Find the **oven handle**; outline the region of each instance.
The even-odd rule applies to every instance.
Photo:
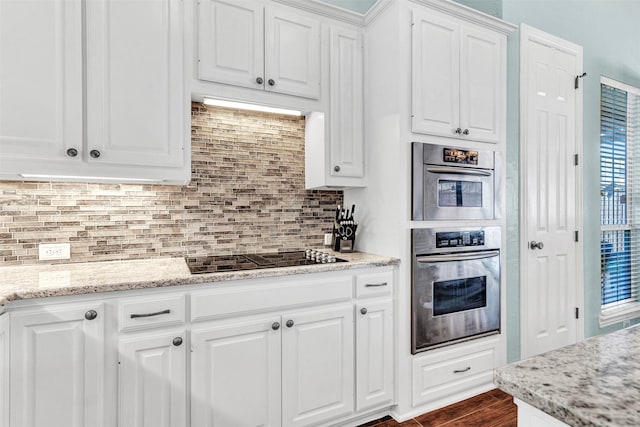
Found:
[[[440,167],[427,167],[426,170],[431,173],[448,174],[466,175],[483,176],[491,176],[492,174],[491,172],[477,169],[473,169],[456,167],[449,167],[444,166]]]
[[[494,251],[489,251],[476,253],[462,254],[433,255],[423,256],[416,259],[418,263],[448,262],[476,260],[495,257],[499,255],[500,251],[495,249]]]

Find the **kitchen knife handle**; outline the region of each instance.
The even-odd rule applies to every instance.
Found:
[[[130,318],[134,319],[135,318],[142,318],[151,317],[164,314],[170,314],[171,310],[170,309],[166,309],[158,312],[141,314],[132,314],[131,313]]]

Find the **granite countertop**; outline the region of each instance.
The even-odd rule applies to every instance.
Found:
[[[494,383],[504,391],[563,422],[572,426],[594,426],[603,427],[640,426],[640,327],[633,327],[596,337],[497,369],[494,375]]]
[[[207,283],[234,280],[347,270],[400,264],[398,259],[359,252],[335,254],[349,262],[227,272],[191,275],[184,258],[159,258],[139,260],[95,262],[48,265],[16,266],[0,267],[0,307],[11,301],[54,296],[74,295],[114,291]]]

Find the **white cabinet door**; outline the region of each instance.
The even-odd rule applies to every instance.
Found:
[[[498,142],[500,137],[500,129],[505,112],[504,105],[504,88],[506,66],[503,54],[504,46],[504,37],[494,32],[475,27],[463,26],[461,32],[460,87],[460,126],[462,130],[462,138],[476,141],[491,142]]]
[[[264,88],[264,32],[263,11],[264,7],[261,2],[240,0],[200,0],[198,4],[198,75],[200,79],[251,88]]]
[[[175,332],[151,332],[121,339],[119,345],[119,427],[186,427],[186,357],[187,353],[186,338],[186,331],[180,330]]]
[[[267,427],[279,427],[281,423],[281,337],[280,316],[272,316],[253,320],[239,319],[229,322],[219,322],[213,325],[192,331],[191,398],[191,425],[201,427],[214,427],[223,426],[246,427],[262,426]]]
[[[392,403],[394,395],[393,388],[393,350],[394,346],[393,333],[393,311],[391,299],[360,302],[356,307],[356,408],[358,412],[374,407]]]
[[[320,22],[303,15],[292,12],[284,8],[272,6],[265,9],[265,90],[315,99],[320,98]]]
[[[362,33],[354,30],[350,30],[332,26],[330,30],[330,115],[331,175],[346,177],[362,177],[364,173],[363,105],[363,48]]]
[[[9,314],[0,315],[0,427],[9,427],[9,398],[10,394],[9,383],[9,351],[10,347],[9,342]]]
[[[177,0],[137,1],[119,0],[104,0],[86,2],[87,72],[87,148],[90,160],[96,163],[119,165],[167,167],[181,167],[184,161],[185,123],[187,116],[188,100],[184,93],[183,52],[184,1]]]
[[[68,157],[66,151],[71,148],[81,151],[82,143],[82,43],[81,0],[1,0],[0,5],[0,173],[41,173],[41,166],[51,161],[78,162],[80,157]],[[24,166],[27,161],[31,168],[27,171]]]
[[[459,84],[460,62],[460,23],[442,14],[433,11],[417,10],[413,14],[412,41],[412,132],[423,133],[452,137],[458,137],[456,130],[460,127]]]
[[[10,323],[11,347],[10,351],[11,379],[10,425],[24,427],[71,427],[104,426],[104,378],[105,374],[104,357],[104,311],[101,304],[75,304],[11,313]],[[91,321],[92,311],[97,315]]]
[[[314,311],[294,312],[282,315],[282,402],[283,414],[282,425],[286,427],[309,425],[351,414],[353,410],[354,402],[353,305],[349,304]]]

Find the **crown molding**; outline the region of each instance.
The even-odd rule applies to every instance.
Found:
[[[517,26],[485,13],[450,0],[408,0],[413,3],[431,8],[439,11],[481,26],[487,27],[504,34],[508,34],[516,30]]]
[[[329,18],[339,20],[354,25],[363,27],[365,24],[365,15],[343,8],[323,2],[319,0],[271,0],[274,2],[279,3]]]

